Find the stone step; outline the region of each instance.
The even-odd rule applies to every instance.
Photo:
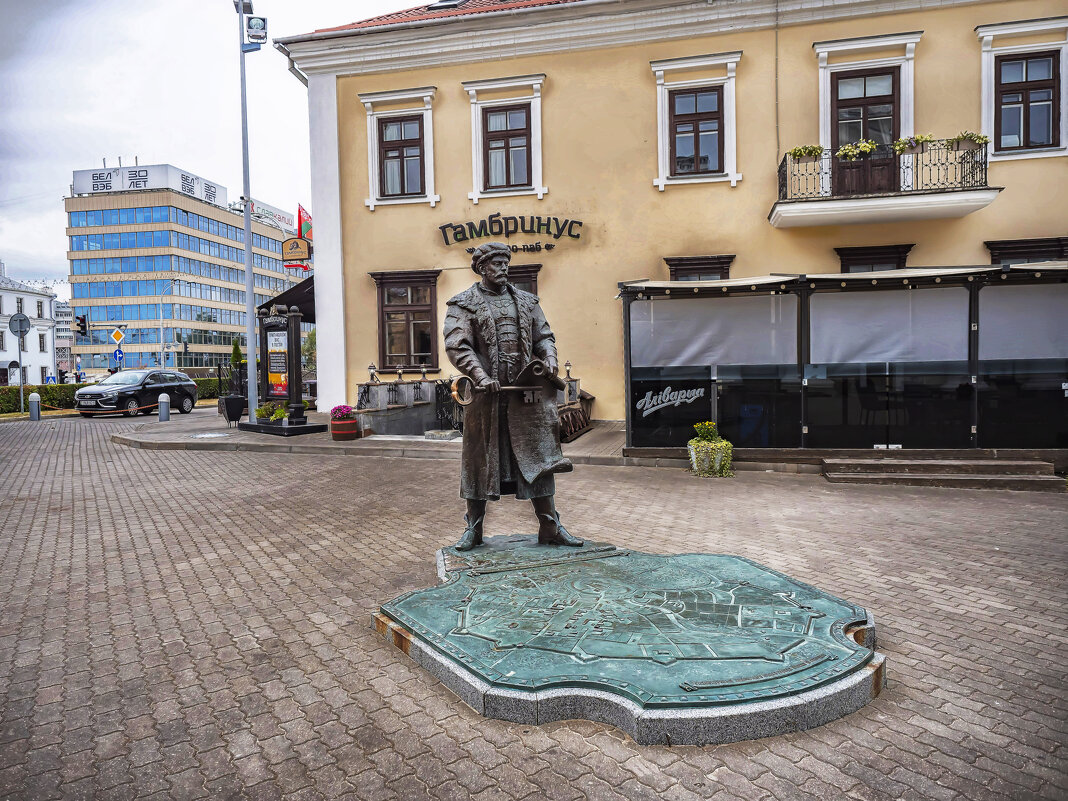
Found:
[[[1061,492],[1066,492],[1066,479],[1053,475],[979,475],[926,473],[924,474],[827,472],[824,477],[831,483],[841,483],[974,489]]]
[[[825,458],[821,460],[824,473],[863,473],[997,475],[1054,475],[1054,465],[1050,462],[1034,460],[980,459],[921,459],[879,458]]]

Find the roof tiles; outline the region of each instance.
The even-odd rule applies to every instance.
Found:
[[[577,3],[584,0],[466,0],[457,7],[432,10],[428,4],[375,17],[345,25],[317,30],[316,33],[322,33],[355,30],[405,23],[443,21],[468,15],[506,12],[536,7]]]

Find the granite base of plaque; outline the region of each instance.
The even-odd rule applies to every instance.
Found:
[[[242,422],[238,424],[238,430],[286,437],[325,432],[330,428],[327,424],[314,424],[282,425],[282,420],[275,423],[256,423]]]
[[[854,712],[878,695],[885,684],[885,659],[876,649],[874,620],[866,610],[745,558],[719,554],[654,555],[589,541],[581,549],[540,546],[529,536],[496,536],[468,553],[445,548],[438,552],[439,586],[409,592],[383,605],[373,617],[374,627],[479,713],[492,718],[533,725],[578,717],[615,725],[641,744],[700,745],[753,739],[812,728]]]

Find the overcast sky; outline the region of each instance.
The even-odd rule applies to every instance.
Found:
[[[73,171],[118,163],[169,163],[226,186],[231,202],[241,196],[240,88],[236,14],[231,0],[42,0],[0,0],[0,255],[13,279],[64,278],[68,275],[63,198],[69,194]],[[295,214],[298,201],[311,211],[306,90],[288,71],[285,58],[269,44],[246,57],[249,113],[251,196]],[[335,26],[419,4],[411,0],[254,0],[255,14],[267,17],[269,39]]]

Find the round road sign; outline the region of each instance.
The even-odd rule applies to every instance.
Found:
[[[16,313],[10,317],[9,324],[10,331],[17,337],[21,337],[27,334],[30,329],[30,320],[24,313]]]

